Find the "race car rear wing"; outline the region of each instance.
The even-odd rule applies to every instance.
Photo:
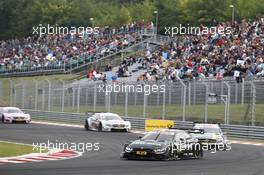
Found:
[[[83,114],[90,116],[97,113],[104,113],[102,112],[97,112],[91,111],[87,111]]]
[[[183,130],[189,133],[196,134],[204,134],[204,129],[198,129],[188,128],[178,127],[175,127],[171,128],[168,129],[172,129]]]
[[[221,123],[207,122],[193,122],[193,126],[196,124],[212,124],[219,125],[220,128],[221,124]]]

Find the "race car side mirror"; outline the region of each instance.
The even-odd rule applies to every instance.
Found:
[[[185,139],[181,138],[180,137],[180,141],[185,141]]]

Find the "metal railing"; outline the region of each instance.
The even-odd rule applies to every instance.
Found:
[[[55,111],[77,113],[88,111],[98,112],[103,111],[113,112],[126,117],[150,118],[179,120],[184,121],[196,121],[215,122],[225,124],[264,126],[264,81],[244,81],[238,85],[235,81],[191,81],[162,82],[155,84],[140,82],[118,82],[114,84],[111,82],[103,83],[85,79],[73,82],[66,82],[62,80],[51,81],[49,80],[36,80],[34,81],[14,81],[1,80],[0,87],[2,93],[0,93],[2,101],[11,106],[17,106],[26,109],[30,109],[46,111]],[[131,87],[130,91],[121,91],[120,87]],[[160,89],[152,92],[153,85]],[[114,86],[119,86],[119,91],[114,90]],[[135,87],[140,87],[142,91],[137,91]],[[110,92],[106,92],[106,88],[112,88]],[[160,91],[161,86],[164,86],[164,92]]]
[[[72,113],[54,112],[40,111],[30,110],[26,110],[25,108],[24,112],[29,113],[31,116],[33,120],[39,120],[57,122],[65,123],[80,124],[84,124],[84,122],[87,117],[84,113]],[[247,126],[239,125],[221,125],[221,127],[226,134],[229,136],[241,138],[260,139],[264,139],[264,127]],[[141,118],[129,117],[124,117],[125,120],[130,121],[133,129],[144,129],[145,127],[145,119]],[[175,121],[175,126],[178,127],[192,127],[193,123],[194,122],[179,121]]]

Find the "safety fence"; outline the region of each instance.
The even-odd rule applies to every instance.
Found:
[[[0,99],[10,106],[17,106],[25,109],[29,109],[45,111],[68,112],[74,113],[95,112],[113,112],[126,117],[150,118],[186,121],[192,121],[215,122],[225,124],[264,126],[264,80],[248,81],[244,81],[239,84],[232,80],[226,81],[184,81],[152,83],[136,82],[127,83],[123,82],[114,83],[110,82],[105,83],[83,79],[79,81],[70,82],[66,82],[62,80],[45,80],[15,81],[9,80],[0,81]]]
[[[24,112],[29,113],[32,117],[33,120],[39,120],[55,122],[67,123],[78,124],[84,124],[84,122],[87,117],[87,115],[83,113],[74,113],[52,112],[42,111],[28,110],[24,110]],[[228,125],[222,124],[221,127],[222,128],[224,132],[226,132],[228,136],[243,138],[258,139],[264,139],[264,127],[249,126],[237,125]],[[147,120],[142,118],[128,117],[124,117],[125,120],[130,121],[133,129],[141,129],[141,130],[145,128],[145,120]],[[193,124],[193,122],[179,121],[175,121],[175,127],[188,127],[190,128]]]

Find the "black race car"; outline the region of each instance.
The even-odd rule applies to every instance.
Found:
[[[172,160],[176,160],[186,158],[203,158],[203,150],[201,145],[196,138],[192,137],[187,130],[173,129],[163,129],[165,130],[153,131],[148,133],[143,137],[131,142],[124,145],[124,148],[121,154],[121,158],[128,159],[141,159]]]

